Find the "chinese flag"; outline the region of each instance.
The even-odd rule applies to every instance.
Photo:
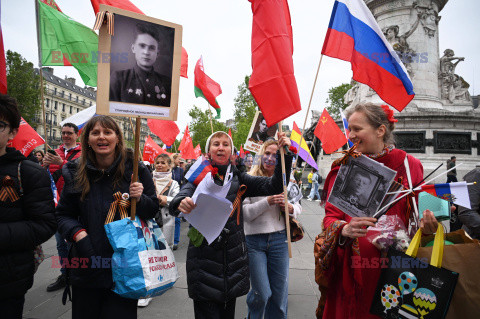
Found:
[[[194,151],[196,158],[200,157],[201,155],[201,148],[199,143],[195,148]]]
[[[18,132],[14,139],[9,142],[7,146],[9,147],[13,147],[21,152],[24,156],[28,156],[35,148],[41,145],[45,144],[45,140],[22,118],[19,127]]]
[[[177,124],[173,121],[153,119],[148,119],[147,124],[153,134],[157,135],[165,145],[170,146],[175,142],[177,136],[180,132]]]
[[[343,133],[332,118],[326,109],[324,109],[320,117],[317,125],[314,132],[315,136],[321,140],[323,149],[326,154],[329,154],[335,151],[347,143],[347,139]]]
[[[170,154],[163,149],[148,135],[145,142],[143,153],[143,161],[147,161],[151,163],[154,163],[155,158],[160,154],[164,153],[170,155]]]
[[[251,48],[252,52],[252,73],[249,83],[249,88],[259,107],[269,127],[279,122],[293,114],[301,110],[300,100],[294,72],[292,55],[293,51],[293,39],[290,15],[287,0],[250,0],[253,16]]]

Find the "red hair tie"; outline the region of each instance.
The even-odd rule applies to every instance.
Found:
[[[394,111],[389,108],[388,105],[381,105],[382,108],[385,114],[386,115],[389,122],[392,123],[398,122],[398,120],[394,118]]]

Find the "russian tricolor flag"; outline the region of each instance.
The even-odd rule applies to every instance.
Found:
[[[185,177],[187,180],[195,185],[198,185],[206,175],[207,173],[212,171],[214,169],[213,168],[209,161],[202,156],[196,160],[196,161],[190,168],[186,174]]]
[[[48,169],[45,171],[47,171],[50,179],[51,184],[51,188],[53,195],[53,199],[55,204],[55,208],[58,204],[59,200],[59,196],[57,188],[55,183],[53,177]]]
[[[334,6],[324,44],[321,54],[351,62],[353,74],[353,79],[369,86],[386,102],[401,112],[414,97],[413,85],[401,60],[385,37],[372,14],[363,0],[336,0]]]
[[[349,126],[348,122],[342,110],[340,110],[340,114],[341,116],[344,129],[345,135],[348,140],[348,144],[350,148],[351,147],[354,145],[353,142],[350,141],[349,137],[349,133],[350,133],[348,128]]]
[[[424,185],[421,187],[421,191],[424,191],[432,195],[443,199],[458,205],[471,209],[467,183],[464,180],[463,182],[459,182],[440,184],[428,185]]]
[[[61,122],[60,123],[61,128],[65,123],[71,123],[76,124],[80,131],[88,121],[93,117],[97,115],[96,112],[96,105],[92,105],[92,106],[85,109],[67,118]]]

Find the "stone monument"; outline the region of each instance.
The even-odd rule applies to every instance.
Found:
[[[421,160],[426,173],[432,170],[441,163],[445,163],[454,154],[457,158],[457,163],[464,163],[457,170],[457,176],[460,181],[464,174],[475,167],[479,162],[478,139],[480,135],[480,109],[474,109],[473,102],[468,90],[469,84],[454,69],[466,58],[456,55],[453,49],[446,49],[440,55],[438,25],[441,20],[440,12],[449,0],[364,0],[376,19],[385,36],[404,63],[413,84],[415,97],[402,112],[396,112],[395,116],[399,121],[396,126],[396,147],[404,150]],[[365,102],[385,104],[373,90],[363,84],[352,81],[352,87],[343,98],[350,106]],[[328,173],[329,164],[319,162],[324,169]],[[440,178],[438,182],[445,182],[446,178]],[[445,172],[445,166],[438,172]]]

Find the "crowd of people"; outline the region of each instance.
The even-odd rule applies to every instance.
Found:
[[[54,234],[60,260],[78,257],[89,260],[85,268],[61,268],[61,273],[46,290],[53,291],[65,288],[72,299],[72,318],[137,318],[137,306],[146,307],[152,298],[136,300],[125,298],[113,292],[112,268],[91,268],[91,257],[111,258],[114,253],[103,226],[115,193],[126,193],[137,201],[137,215],[143,219],[155,219],[162,230],[169,248],[176,250],[180,240],[181,216],[188,216],[196,207],[193,197],[198,185],[184,179],[188,168],[180,155],[157,155],[152,172],[140,161],[138,171],[138,181],[132,181],[134,162],[133,152],[125,146],[121,129],[111,117],[102,115],[90,118],[79,137],[78,127],[68,122],[62,128],[62,146],[54,151],[33,151],[38,165],[7,145],[19,131],[20,115],[15,100],[0,94],[0,177],[2,184],[0,199],[0,307],[5,318],[21,318],[26,291],[32,287],[35,270],[34,251]],[[285,216],[284,186],[279,149],[285,148],[285,174],[301,188],[302,170],[291,172],[295,151],[285,133],[279,133],[277,140],[267,139],[254,159],[250,154],[238,161],[231,136],[220,131],[211,134],[206,143],[204,153],[216,173],[211,175],[215,184],[221,186],[227,178],[231,184],[225,198],[233,204],[233,209],[219,236],[209,244],[205,238],[198,243],[189,242],[186,263],[188,294],[193,301],[195,318],[234,318],[237,297],[247,295],[248,318],[287,318],[289,262]],[[369,312],[381,267],[351,268],[351,258],[356,255],[369,259],[380,258],[381,252],[366,238],[368,227],[375,226],[377,219],[370,217],[352,217],[324,200],[331,191],[341,163],[333,162],[320,196],[321,175],[313,169],[307,178],[312,187],[307,200],[323,200],[325,211],[323,229],[333,235],[325,258],[331,258],[328,269],[323,270],[329,286],[321,295],[324,301],[323,318],[379,318]],[[419,160],[394,146],[393,132],[396,120],[383,108],[374,104],[360,104],[347,110],[350,134],[349,138],[355,145],[356,151],[396,171],[395,181],[408,188],[408,180],[417,185],[423,178],[423,167]],[[459,216],[472,236],[479,238],[478,184],[471,188],[472,209],[459,209]],[[406,225],[412,225],[413,214],[410,203],[416,198],[407,196],[388,209],[387,215],[395,215]],[[426,210],[417,226],[425,236],[436,232],[437,222],[432,212]],[[287,203],[290,217],[297,218],[302,211],[301,201]],[[359,176],[351,195],[360,197],[364,182],[368,177]],[[55,209],[50,177],[55,182],[60,198]],[[464,176],[467,181],[478,181],[479,168]]]

